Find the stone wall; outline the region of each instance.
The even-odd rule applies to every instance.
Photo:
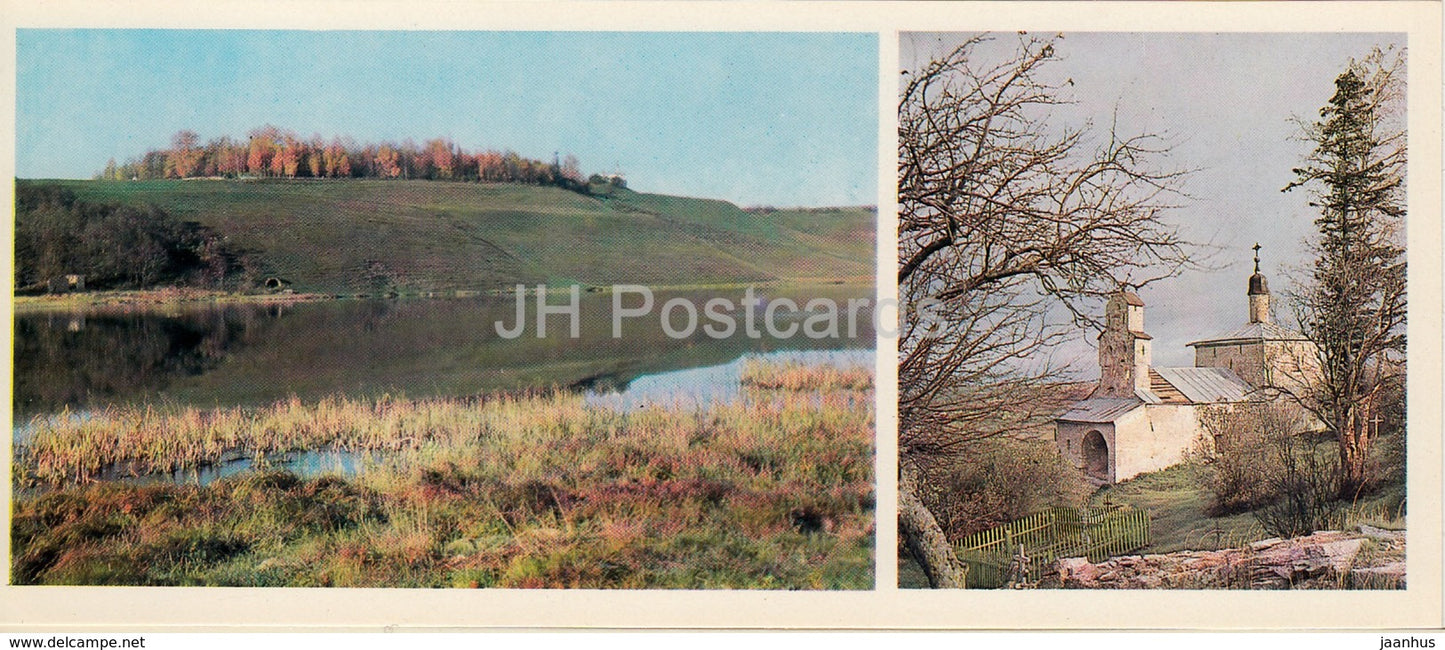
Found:
[[[1269,368],[1265,378],[1268,383],[1256,384],[1274,386],[1293,391],[1297,390],[1304,384],[1317,378],[1319,374],[1319,364],[1313,344],[1307,341],[1270,341],[1265,344],[1265,358]]]
[[[1113,294],[1106,305],[1106,329],[1100,334],[1098,347],[1100,371],[1100,381],[1095,397],[1133,397],[1138,388],[1148,389],[1148,371],[1151,361],[1151,340],[1143,331],[1143,306],[1129,304],[1122,294]]]
[[[1227,368],[1251,385],[1256,387],[1266,385],[1266,347],[1260,342],[1252,343],[1196,346],[1196,354],[1195,367],[1204,367]]]
[[[1136,357],[1137,349],[1134,334],[1125,330],[1109,329],[1100,334],[1098,351],[1100,371],[1099,387],[1094,396],[1117,398],[1134,396]]]
[[[1109,423],[1057,422],[1054,439],[1061,456],[1076,468],[1085,470],[1084,438],[1091,431],[1099,431],[1108,447],[1108,470],[1104,479],[1109,483],[1126,480],[1143,473],[1160,470],[1182,462],[1202,435],[1195,405],[1143,405]]]
[[[1406,576],[1404,532],[1362,526],[1351,532],[1321,531],[1308,536],[1284,540],[1276,538],[1253,543],[1246,547],[1208,551],[1184,551],[1166,554],[1116,557],[1094,564],[1083,558],[1060,559],[1041,585],[1048,587],[1103,589],[1296,589],[1323,588],[1404,589]],[[1368,541],[1373,551],[1366,557],[1359,553]]]
[[[1227,368],[1255,387],[1273,386],[1292,390],[1299,387],[1304,380],[1318,374],[1319,366],[1312,343],[1305,341],[1261,341],[1248,343],[1219,345],[1201,345],[1196,347],[1195,367]]]

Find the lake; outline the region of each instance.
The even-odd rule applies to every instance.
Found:
[[[799,360],[806,363],[872,364],[875,332],[869,309],[863,310],[850,333],[847,318],[840,318],[837,337],[810,338],[801,326],[815,312],[777,308],[774,329],[795,329],[789,336],[771,336],[762,317],[767,304],[825,299],[844,308],[850,299],[872,305],[871,289],[858,285],[755,289],[753,327],[746,326],[743,290],[658,291],[649,314],[624,318],[620,337],[613,337],[613,295],[604,293],[581,294],[578,301],[578,338],[571,338],[567,316],[549,316],[545,336],[535,333],[535,296],[525,296],[524,313],[531,322],[519,337],[507,338],[497,331],[517,324],[517,298],[513,295],[441,299],[344,300],[282,304],[242,304],[159,308],[101,307],[77,311],[16,315],[14,333],[14,439],[22,445],[32,417],[82,417],[113,404],[174,404],[208,407],[261,405],[296,396],[306,402],[337,394],[349,396],[463,397],[496,392],[560,389],[584,392],[590,404],[626,410],[651,403],[704,405],[737,397],[742,363],[755,357]],[[688,319],[684,309],[674,307],[667,325],[661,320],[661,305],[679,299],[697,306],[699,325],[707,322],[706,301],[723,299],[735,307],[713,313],[736,318],[736,330],[721,338],[699,327],[688,336],[676,337]],[[318,452],[277,459],[278,464],[308,473],[355,466],[357,459]],[[248,459],[237,459],[212,473],[216,476],[246,467]],[[550,305],[567,304],[569,295],[555,293],[546,299]],[[639,296],[624,296],[623,309],[638,308]]]

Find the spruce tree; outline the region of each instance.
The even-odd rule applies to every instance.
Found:
[[[1314,246],[1316,257],[1310,281],[1302,292],[1298,311],[1301,329],[1318,347],[1319,376],[1310,383],[1301,399],[1322,421],[1339,442],[1339,490],[1341,498],[1355,498],[1369,482],[1369,452],[1384,399],[1403,373],[1406,269],[1400,231],[1405,216],[1404,195],[1405,161],[1404,134],[1385,125],[1392,102],[1397,99],[1403,58],[1397,55],[1391,65],[1379,51],[1361,63],[1353,63],[1335,80],[1335,92],[1320,113],[1320,121],[1306,127],[1306,137],[1316,145],[1303,166],[1294,170],[1297,178],[1286,190],[1309,185],[1312,193],[1311,205],[1320,209]]]

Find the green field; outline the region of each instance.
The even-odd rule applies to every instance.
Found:
[[[723,201],[644,194],[619,189],[602,198],[552,187],[428,181],[287,181],[175,180],[171,181],[57,181],[84,201],[156,206],[178,218],[199,223],[225,236],[231,244],[259,254],[268,273],[289,280],[296,291],[339,293],[390,291],[402,293],[509,288],[517,283],[690,285],[778,281],[812,281],[872,277],[876,219],[871,207],[753,213]]]
[[[1206,513],[1211,497],[1196,474],[1204,470],[1195,465],[1183,464],[1155,472],[1144,474],[1131,480],[1101,489],[1092,499],[1095,506],[1123,503],[1148,511],[1151,521],[1151,544],[1140,553],[1169,553],[1184,550],[1208,550],[1240,546],[1270,537],[1250,512],[1212,518]]]
[[[1212,497],[1198,474],[1206,469],[1194,464],[1186,463],[1140,476],[1099,490],[1092,499],[1095,506],[1111,503],[1122,503],[1146,510],[1151,517],[1151,542],[1142,553],[1170,553],[1183,550],[1208,550],[1239,547],[1274,536],[1261,525],[1252,511],[1211,518],[1207,512]],[[1391,482],[1351,503],[1341,503],[1343,520],[1336,523],[1346,529],[1361,523],[1392,530],[1404,529],[1405,489],[1403,483]],[[1326,455],[1336,453],[1332,443],[1319,444],[1318,453]]]

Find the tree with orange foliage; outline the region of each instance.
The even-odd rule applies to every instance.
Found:
[[[199,137],[194,131],[183,130],[176,133],[172,138],[172,149],[167,153],[166,166],[166,176],[174,178],[185,178],[195,175],[200,162],[202,153],[197,147]]]
[[[425,153],[428,164],[434,174],[434,178],[445,180],[453,180],[455,173],[455,162],[453,152],[453,144],[448,140],[439,138],[427,142]]]
[[[277,147],[277,129],[270,125],[252,131],[248,148],[247,171],[257,174],[268,175],[272,167],[272,163]]]
[[[400,175],[401,170],[398,152],[394,147],[388,144],[383,144],[377,150],[375,157],[375,165],[377,175],[382,178],[396,178]]]

